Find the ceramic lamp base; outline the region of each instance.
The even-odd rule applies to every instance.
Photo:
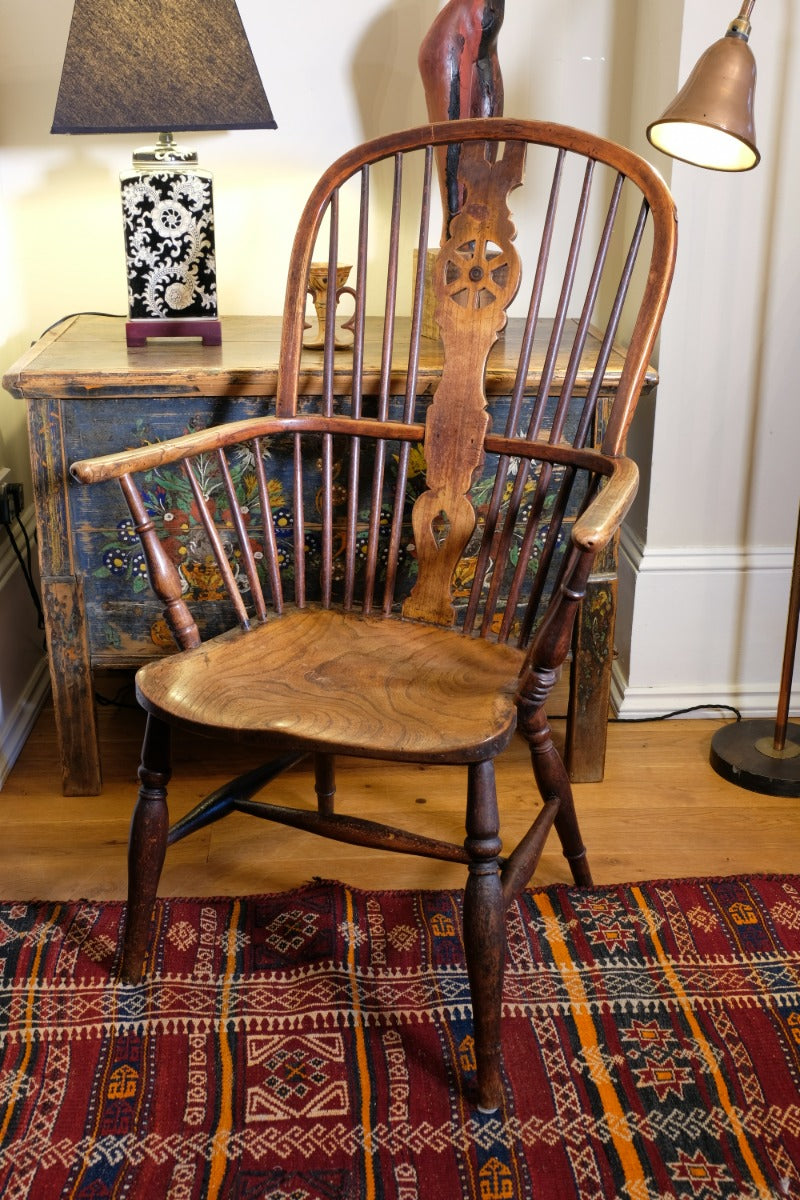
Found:
[[[149,336],[203,336],[205,344],[220,344],[216,283],[212,183],[209,172],[160,164],[156,169],[136,169],[121,177],[125,246],[128,276],[128,345],[139,345]]]

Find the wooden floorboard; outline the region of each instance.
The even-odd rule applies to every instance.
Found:
[[[720,779],[707,764],[710,739],[720,721],[685,719],[643,723],[610,723],[605,781],[575,786],[576,801],[597,884],[669,877],[795,871],[800,863],[800,801],[752,794]],[[137,711],[111,706],[99,710],[105,787],[101,797],[62,797],[52,710],[46,708],[0,794],[4,821],[0,843],[0,896],[4,899],[120,898],[124,895],[127,828],[136,786],[136,767],[143,719]],[[363,888],[462,886],[464,868],[345,846],[241,815],[234,815],[170,848],[162,880],[161,895],[241,895],[287,889],[315,877],[336,878]],[[411,819],[416,830],[462,840],[464,775],[458,770],[406,767],[387,770],[379,763],[360,761],[342,765],[338,780],[337,810],[390,822]],[[170,798],[173,817],[184,812],[231,773],[232,747],[182,737],[178,744]],[[525,746],[516,741],[497,768],[507,846],[524,830],[537,803]],[[556,840],[550,839],[535,878],[540,884],[569,880],[569,874]],[[309,769],[300,766],[279,783],[291,800],[313,804],[313,787]]]

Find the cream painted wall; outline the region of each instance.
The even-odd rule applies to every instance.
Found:
[[[644,405],[631,442],[644,468],[645,486],[626,539],[617,688],[619,703],[646,708],[656,696],[760,686],[777,676],[766,646],[782,625],[785,603],[780,595],[793,536],[797,443],[789,360],[794,344],[792,293],[797,281],[798,237],[792,206],[798,194],[798,155],[778,157],[778,137],[796,148],[800,60],[793,0],[757,6],[752,43],[761,68],[757,119],[765,162],[749,177],[720,177],[676,165],[646,146],[642,129],[664,104],[701,50],[723,32],[738,5],[732,0],[509,0],[500,43],[508,115],[535,116],[581,125],[634,145],[672,179],[680,214],[681,248],[675,290],[662,339],[658,398]],[[215,178],[219,291],[222,312],[275,312],[280,307],[294,221],[311,182],[333,157],[354,142],[425,119],[415,60],[419,43],[441,0],[366,0],[333,6],[329,0],[297,0],[289,6],[238,0],[278,123],[278,131],[190,135]],[[51,321],[76,310],[124,311],[125,287],[117,177],[142,137],[54,137],[49,133],[71,9],[66,0],[1,0],[0,28],[0,365],[7,366]],[[0,462],[26,478],[27,452],[22,404],[0,392]],[[754,602],[765,590],[772,598],[766,617],[754,616]],[[668,633],[686,641],[686,652],[666,651]]]

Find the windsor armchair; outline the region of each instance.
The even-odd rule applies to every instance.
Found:
[[[503,1099],[500,1039],[505,910],[531,876],[553,825],[578,885],[592,883],[567,775],[551,738],[544,702],[569,649],[571,629],[595,556],[611,541],[636,490],[637,472],[622,450],[669,290],[675,251],[675,215],[669,192],[655,171],[627,149],[568,128],[496,117],[450,122],[388,136],[347,153],[324,174],[303,212],[290,259],[275,413],[72,464],[73,478],[84,483],[118,479],[143,548],[149,578],[180,650],[140,668],[135,688],[148,715],[129,848],[129,894],[121,973],[131,981],[141,974],[158,880],[167,845],[235,809],[357,844],[463,863],[467,870],[463,918],[476,1043],[478,1105],[492,1111]],[[336,812],[334,763],[338,754],[466,768],[465,842],[450,843],[402,830]],[[169,829],[170,726],[261,739],[266,764],[233,780]],[[518,846],[502,847],[493,764],[516,730],[528,741],[541,803]],[[297,403],[309,268],[319,258],[328,263],[323,396],[314,409]],[[517,378],[502,424],[490,429],[483,384],[485,362],[515,299],[526,322]],[[432,289],[445,357],[433,395],[416,395],[425,288]],[[316,800],[304,809],[272,803],[258,793],[306,755],[313,759]],[[363,400],[363,348],[366,313],[382,319],[383,353],[377,399]],[[354,266],[350,350],[337,349],[336,264]],[[542,378],[533,396],[525,389],[531,347],[545,307],[554,314]],[[441,150],[457,183],[448,236],[438,245],[442,223],[433,182]],[[204,640],[203,597],[224,585],[231,602],[231,629]],[[603,401],[603,372],[622,328],[629,348],[613,404]],[[392,360],[396,331],[403,318],[412,322],[404,393],[393,391]],[[584,369],[589,338],[600,344],[592,370]],[[602,449],[591,448],[600,421]]]

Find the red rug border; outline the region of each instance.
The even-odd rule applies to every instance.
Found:
[[[351,885],[345,880],[316,877],[298,886],[272,892],[235,894],[164,894],[157,897],[156,903],[168,901],[183,903],[202,901],[209,903],[225,903],[233,900],[262,901],[300,894],[321,887],[344,888],[356,895],[375,896],[459,894],[464,889],[459,887],[391,888],[374,889]],[[748,880],[759,881],[800,880],[800,869],[796,872],[745,872],[700,876],[682,876],[630,879],[613,883],[594,884],[588,887],[566,882],[530,884],[523,889],[523,893],[534,894],[558,889],[586,893],[611,892],[620,888],[715,884],[723,882]],[[88,896],[69,898],[60,897],[50,898],[36,897],[28,899],[17,897],[0,899],[0,905],[19,904],[78,904],[127,906],[126,898],[106,899]]]

